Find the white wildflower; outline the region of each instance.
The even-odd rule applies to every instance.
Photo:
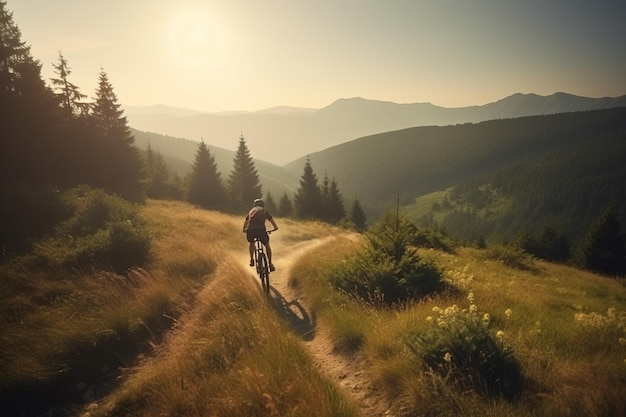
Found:
[[[452,359],[452,357],[451,353],[447,352],[446,353],[443,358],[445,362],[450,363]]]
[[[505,314],[507,317],[511,317],[512,313],[512,310],[511,309],[507,309],[505,310]]]
[[[502,340],[504,336],[504,331],[500,330],[498,332],[497,330],[496,337],[500,340]]]

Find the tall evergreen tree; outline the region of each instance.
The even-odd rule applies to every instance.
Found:
[[[333,178],[328,188],[328,192],[324,201],[325,205],[324,212],[325,210],[325,220],[331,223],[335,224],[342,220],[346,216],[346,212],[344,206],[343,198],[339,190],[336,180]]]
[[[97,128],[106,139],[122,143],[132,144],[134,139],[128,126],[126,118],[120,104],[118,102],[116,95],[105,71],[101,68],[98,78],[98,86],[96,92],[96,99],[92,106],[92,120]]]
[[[278,213],[278,207],[270,191],[268,191],[265,197],[265,207],[270,213],[275,214],[273,213]]]
[[[99,140],[94,144],[96,159],[93,163],[97,170],[96,177],[97,185],[109,192],[116,193],[127,199],[138,201],[143,199],[143,191],[141,185],[141,176],[142,166],[139,151],[134,145],[134,139],[129,128],[125,117],[106,73],[101,69],[99,76],[99,81],[96,93],[96,98],[89,118]]]
[[[279,201],[278,210],[277,212],[280,216],[285,217],[289,217],[293,215],[293,211],[294,211],[292,202],[286,192],[285,191]]]
[[[50,155],[54,148],[54,137],[57,131],[56,122],[58,107],[53,94],[41,78],[41,64],[31,56],[30,48],[21,38],[21,32],[14,22],[12,14],[7,8],[6,2],[0,1],[0,124],[2,131],[0,138],[0,180],[9,182],[22,181],[29,183],[44,183],[50,181],[50,173],[55,170],[51,166]]]
[[[307,157],[301,178],[299,187],[294,198],[294,207],[296,216],[302,218],[316,219],[321,219],[323,214],[322,205],[322,195],[318,184],[318,180],[312,166],[309,158]]]
[[[626,254],[625,239],[622,233],[617,209],[614,203],[610,203],[590,227],[587,233],[583,239],[579,248],[577,259],[577,263],[581,266],[597,272],[609,274],[624,274],[626,271]]]
[[[366,230],[367,226],[366,221],[366,216],[364,211],[361,205],[359,199],[355,198],[352,205],[349,216],[350,221],[354,224],[357,230],[361,232]]]
[[[147,148],[143,154],[144,158],[144,169],[145,183],[144,188],[147,197],[158,199],[176,199],[180,196],[180,191],[177,186],[163,157],[158,151],[154,151],[149,143]]]
[[[238,213],[245,212],[252,204],[254,199],[262,197],[262,188],[260,183],[259,176],[243,135],[242,133],[239,138],[239,144],[233,162],[233,167],[228,180],[228,188],[233,210]]]
[[[225,205],[225,192],[214,156],[210,152],[203,139],[198,147],[189,181],[189,186],[187,194],[187,199],[190,203],[198,205],[201,207],[211,209],[223,209]]]
[[[66,59],[60,51],[59,54],[59,63],[53,66],[58,78],[53,78],[50,80],[54,88],[56,96],[60,99],[61,106],[69,116],[78,113],[85,115],[88,113],[89,108],[89,104],[83,101],[88,96],[81,93],[78,87],[69,81],[69,76],[71,72]]]

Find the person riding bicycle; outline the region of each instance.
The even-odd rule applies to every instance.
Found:
[[[253,206],[249,211],[245,219],[243,227],[243,232],[246,233],[247,241],[249,242],[250,266],[254,266],[254,253],[255,249],[254,242],[254,237],[258,238],[265,246],[271,272],[276,270],[272,262],[272,253],[269,241],[269,236],[266,230],[265,224],[266,220],[271,222],[275,230],[277,230],[278,226],[269,212],[265,208],[265,204],[263,200],[259,198],[254,200]]]

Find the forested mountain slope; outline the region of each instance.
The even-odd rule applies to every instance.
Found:
[[[488,174],[520,162],[551,154],[568,154],[572,164],[581,168],[574,172],[563,172],[564,180],[580,177],[593,182],[591,172],[587,172],[585,162],[588,158],[588,148],[584,144],[601,148],[606,145],[602,138],[613,137],[617,140],[612,151],[605,155],[620,167],[626,151],[624,137],[626,129],[626,108],[489,121],[480,123],[440,127],[419,127],[365,137],[309,155],[316,172],[326,172],[335,177],[346,198],[358,197],[371,214],[379,214],[399,194],[403,204],[411,203],[415,197],[450,187],[476,177]],[[294,174],[301,170],[303,158],[286,165]],[[616,185],[618,173],[608,173],[604,181]],[[553,178],[551,172],[544,172],[542,179],[548,182]],[[594,205],[603,203],[595,200]]]

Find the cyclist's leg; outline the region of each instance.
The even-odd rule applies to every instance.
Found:
[[[254,240],[254,236],[250,233],[249,229],[247,232],[246,230],[246,238],[249,243],[249,244],[250,266],[254,266],[254,253],[255,249]]]
[[[254,242],[250,242],[249,245],[250,264],[250,266],[254,266],[254,255],[255,247]]]

